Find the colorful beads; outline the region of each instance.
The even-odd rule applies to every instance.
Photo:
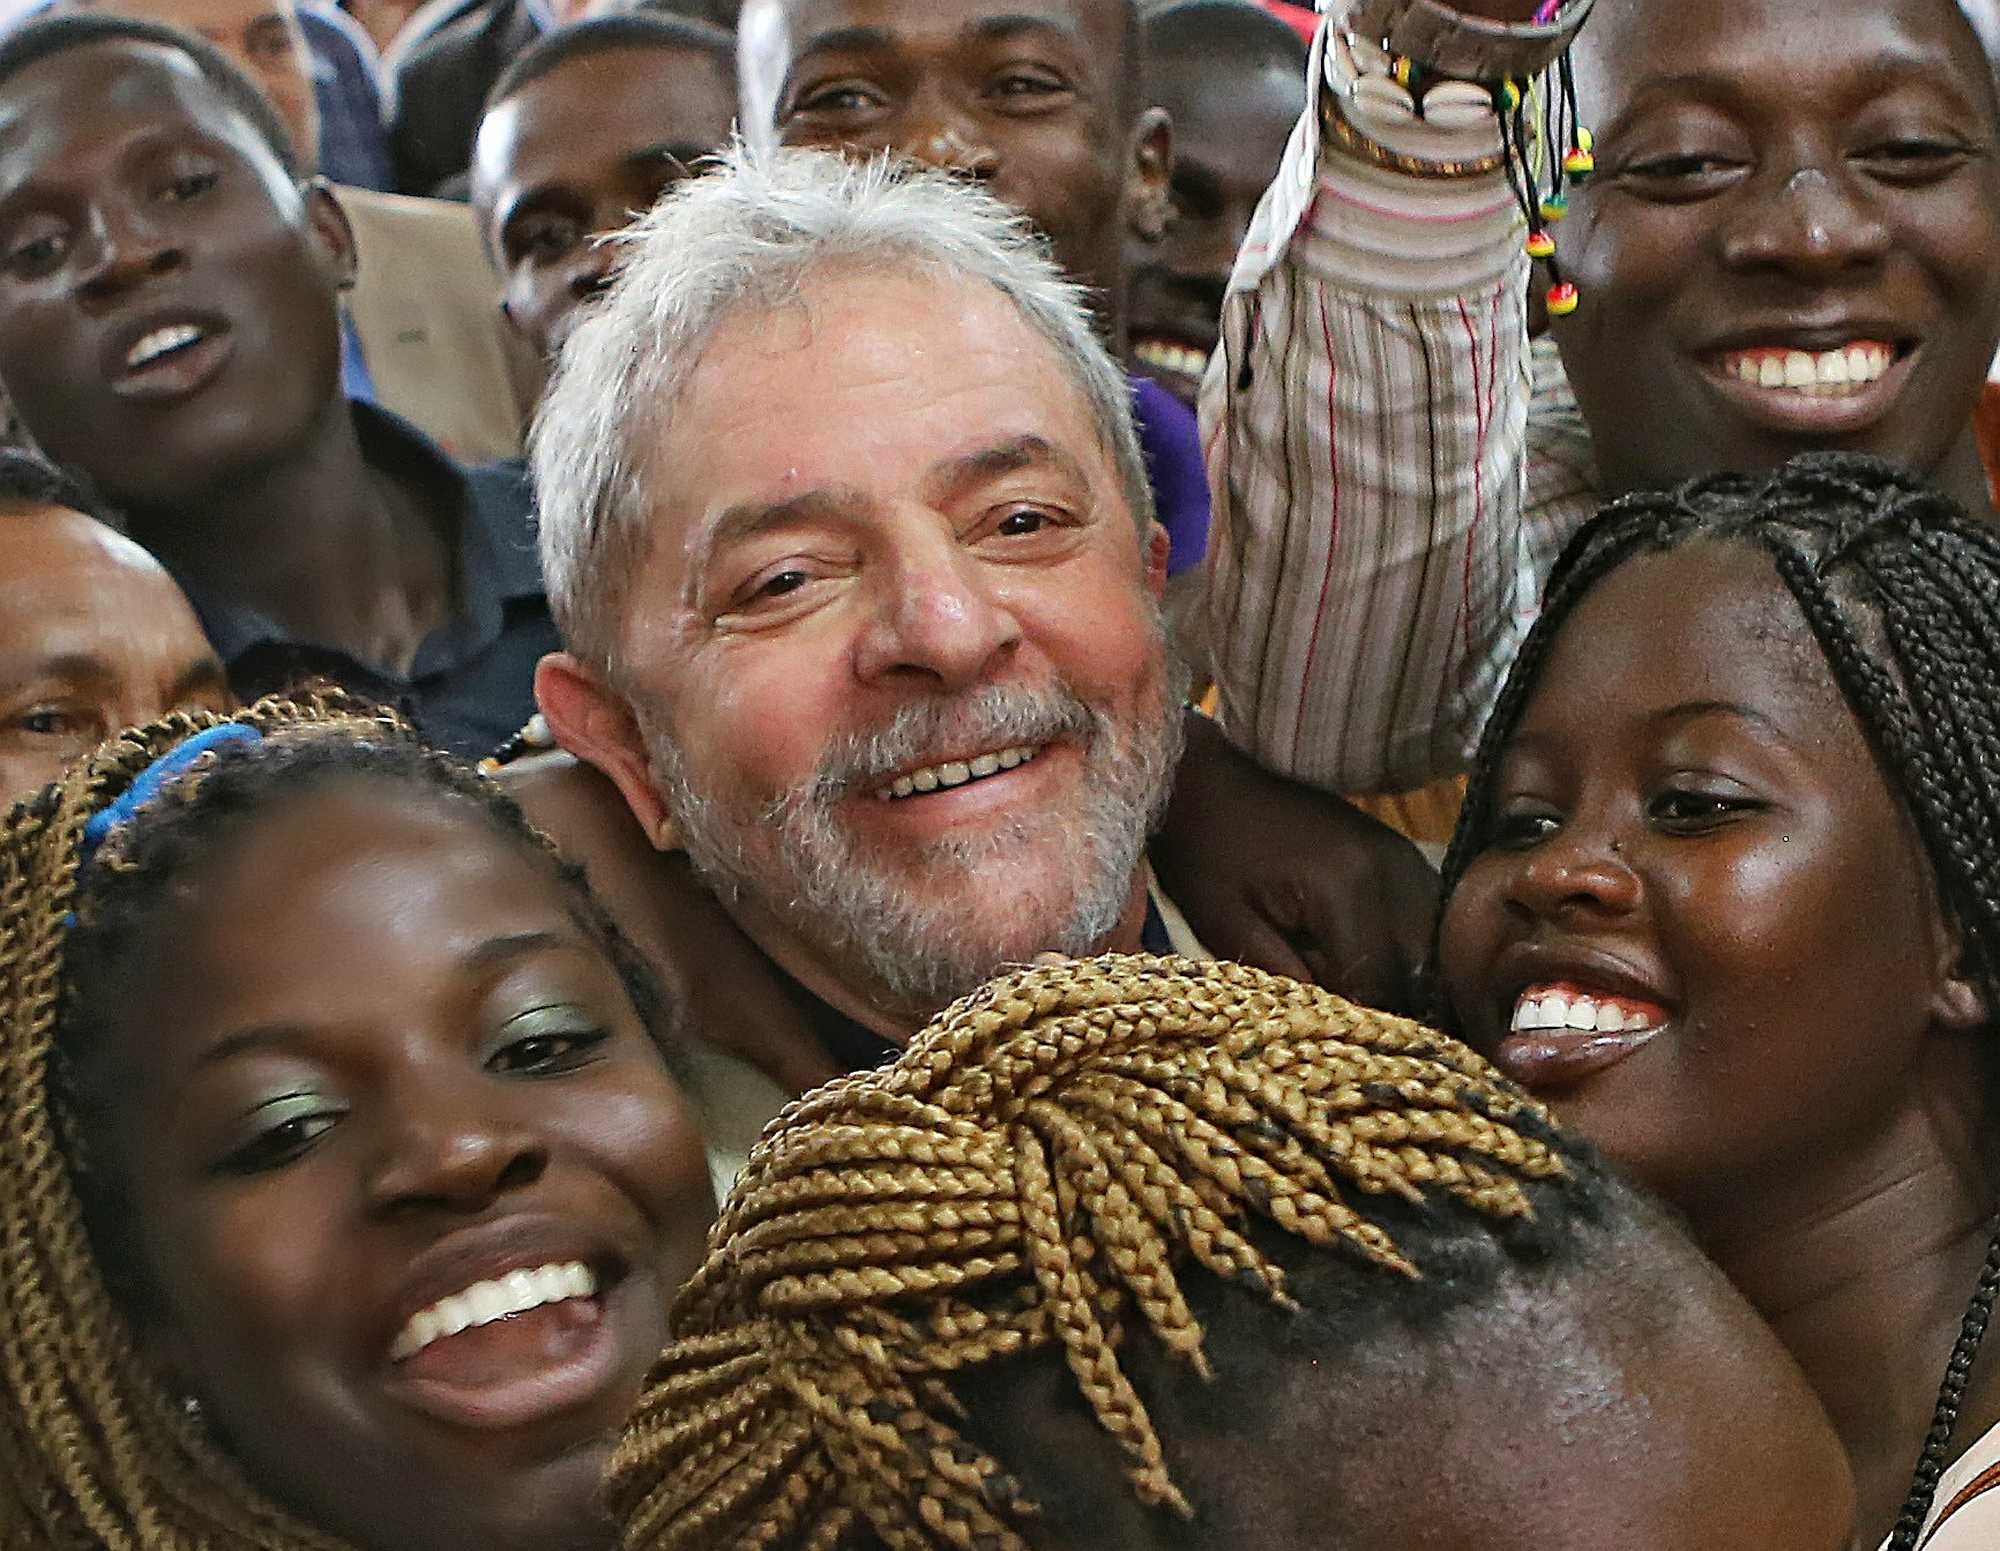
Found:
[[[1586,153],[1594,152],[1594,132],[1586,126],[1577,126],[1577,148]]]
[[[1396,56],[1392,66],[1392,74],[1397,83],[1414,95],[1418,89],[1421,78],[1421,70],[1415,61],[1406,56]]]
[[[1564,172],[1572,179],[1579,182],[1586,180],[1594,171],[1594,156],[1580,146],[1570,150],[1565,156],[1562,164]]]
[[[1568,202],[1566,195],[1558,192],[1543,198],[1539,205],[1539,213],[1544,220],[1551,223],[1561,220],[1567,212]]]
[[[1500,90],[1501,106],[1504,113],[1511,114],[1519,108],[1522,100],[1522,90],[1517,82],[1510,78],[1503,81]]]
[[[1544,230],[1537,228],[1530,231],[1526,239],[1525,247],[1529,257],[1536,259],[1546,259],[1555,253],[1555,244],[1551,236]]]
[[[1580,299],[1577,287],[1571,282],[1565,281],[1552,286],[1546,293],[1546,307],[1549,314],[1557,317],[1566,316],[1576,311]]]

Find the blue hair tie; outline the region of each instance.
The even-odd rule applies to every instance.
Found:
[[[205,729],[172,748],[143,769],[122,794],[86,822],[82,834],[80,865],[87,863],[113,828],[130,820],[142,806],[153,799],[165,786],[189,770],[204,754],[230,743],[252,743],[261,741],[264,735],[255,727],[233,720]]]

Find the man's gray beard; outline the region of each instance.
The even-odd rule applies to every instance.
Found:
[[[1122,740],[1112,719],[1059,682],[1042,691],[991,687],[951,700],[912,702],[875,733],[845,736],[826,751],[814,776],[760,809],[744,813],[718,794],[695,791],[676,743],[652,715],[640,717],[656,780],[695,866],[726,901],[748,899],[781,918],[872,1005],[927,1016],[984,982],[1006,965],[1046,951],[1080,955],[1099,949],[1124,916],[1148,834],[1164,810],[1183,743],[1181,712],[1189,674],[1170,657],[1151,725],[1136,727]],[[874,866],[835,815],[838,804],[854,792],[871,793],[913,763],[947,751],[1045,744],[1061,738],[1081,750],[1080,811],[1066,817],[1043,810],[1017,814],[974,836],[945,838],[929,845],[925,861],[963,884],[1049,826],[1062,827],[1063,844],[1049,848],[1063,872],[1047,879],[1032,919],[1047,922],[1029,941],[1001,940],[981,922],[907,891],[901,878]],[[776,858],[753,854],[745,839],[776,832]]]

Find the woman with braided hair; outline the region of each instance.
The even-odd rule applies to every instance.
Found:
[[[611,1543],[598,1482],[614,1436],[665,1336],[665,1299],[692,1269],[714,1209],[698,1136],[655,1038],[659,1009],[607,918],[511,803],[464,767],[420,748],[395,721],[331,695],[262,702],[233,718],[184,713],[124,734],[0,823],[0,1515],[0,1544],[38,1551],[584,1551]]]
[[[1844,1461],[1799,1375],[1749,1309],[1663,1218],[1551,1125],[1538,1104],[1450,1039],[1243,966],[1110,957],[1036,967],[1002,978],[945,1011],[892,1066],[836,1081],[792,1106],[765,1134],[723,1211],[705,1263],[675,1306],[674,1336],[612,1462],[611,1491],[628,1551],[978,1548],[982,1551],[1340,1551],[1344,1548],[1844,1548],[1852,1509]]]
[[[1980,1345],[2000,1280],[2000,1151],[1993,1014],[2000,988],[2000,532],[1885,464],[1851,454],[1798,457],[1770,476],[1718,477],[1614,503],[1570,545],[1482,740],[1461,825],[1446,860],[1439,960],[1453,1028],[1685,1213],[1696,1239],[1772,1324],[1819,1392],[1851,1456],[1867,1545],[1992,1546],[2000,1534],[2000,1497],[1964,1497],[1999,1474],[2000,1370]]]

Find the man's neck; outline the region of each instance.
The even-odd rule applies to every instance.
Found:
[[[725,908],[739,927],[783,971],[826,1004],[898,1048],[906,1045],[943,1007],[918,1007],[904,1002],[810,943],[803,935],[755,901],[741,898],[725,902]],[[1115,928],[1091,951],[1121,953],[1141,952],[1147,915],[1150,869],[1142,862],[1134,877],[1126,905]],[[997,974],[1009,965],[996,964],[992,973]]]
[[[1985,1257],[1999,1195],[1989,1162],[1977,1155],[1963,1123],[1962,1105],[1914,1103],[1877,1137],[1793,1186],[1771,1182],[1779,1170],[1714,1193],[1708,1205],[1688,1208],[1696,1239],[1776,1331],[1823,1401],[1853,1464],[1859,1500],[1858,1527],[1871,1547],[1887,1531],[1903,1499],[1951,1349]],[[2000,1391],[1991,1361],[1976,1367],[1955,1445],[1962,1448],[2000,1419]]]
[[[423,639],[452,616],[456,578],[452,545],[443,520],[414,483],[367,462],[351,408],[337,397],[301,447],[282,459],[212,489],[172,510],[133,510],[133,534],[195,590],[256,611],[293,639],[340,650],[364,665],[399,676],[407,672]],[[200,521],[188,521],[189,510],[199,505]]]

